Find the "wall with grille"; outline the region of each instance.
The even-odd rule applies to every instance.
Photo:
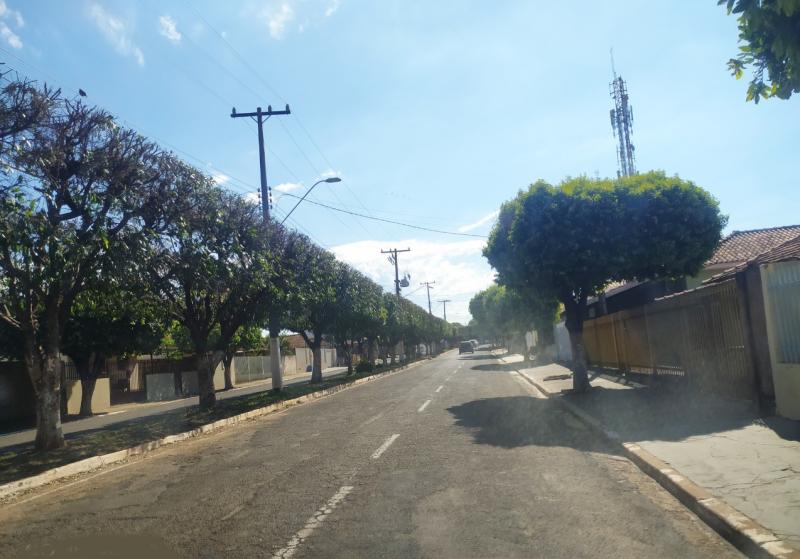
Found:
[[[584,325],[584,340],[590,365],[648,374],[685,377],[691,385],[733,397],[749,398],[753,396],[755,377],[745,346],[745,333],[739,294],[735,279],[659,299],[647,305],[586,321]]]

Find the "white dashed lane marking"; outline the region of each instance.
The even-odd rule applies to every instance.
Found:
[[[304,527],[295,534],[285,547],[279,550],[272,555],[273,559],[288,559],[294,555],[299,547],[303,544],[353,489],[353,486],[342,486],[332,498],[322,507],[315,512],[307,521]]]
[[[430,403],[432,401],[429,399],[422,404],[418,410],[418,412],[423,412]]]
[[[372,459],[378,459],[389,447],[399,436],[399,434],[394,434],[387,438],[387,440],[371,455]]]
[[[443,385],[441,385],[434,391],[437,393],[438,393],[443,389]]]

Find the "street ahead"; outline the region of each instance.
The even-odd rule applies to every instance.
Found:
[[[452,351],[428,363],[312,403],[157,452],[149,458],[111,468],[59,489],[47,488],[0,509],[0,557],[94,557],[100,549],[114,557],[452,557],[738,557],[738,553],[653,482],[552,401],[542,399],[524,379],[483,352],[460,359]]]

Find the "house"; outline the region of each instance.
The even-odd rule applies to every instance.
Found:
[[[704,264],[703,268],[697,275],[686,279],[686,288],[691,289],[699,286],[706,280],[727,270],[744,264],[764,253],[800,236],[800,225],[786,226],[744,231],[735,231],[723,239],[712,257]]]
[[[695,276],[675,279],[664,279],[641,281],[615,282],[608,285],[601,296],[592,298],[588,301],[587,318],[593,318],[642,305],[662,297],[701,286],[703,282],[725,271],[744,264],[764,253],[800,236],[800,225],[776,227],[734,232],[723,238],[712,256],[703,266],[700,272]]]
[[[308,348],[308,346],[305,340],[300,333],[295,334],[290,334],[285,337],[287,344],[294,350]],[[334,348],[327,340],[323,339],[321,348],[329,349]]]
[[[800,230],[794,237],[704,281],[704,286],[735,279],[746,300],[745,306],[750,330],[751,356],[762,393],[772,394],[778,414],[793,419],[800,419]]]

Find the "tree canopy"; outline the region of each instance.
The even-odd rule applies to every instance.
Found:
[[[498,222],[490,235],[484,254],[498,273],[499,283],[555,296],[563,303],[576,359],[575,376],[576,388],[583,389],[586,382],[582,340],[582,326],[588,297],[599,293],[610,281],[693,275],[712,254],[719,241],[726,219],[720,213],[717,201],[708,193],[690,182],[657,171],[613,180],[581,178],[567,179],[555,187],[540,180],[502,206]]]

